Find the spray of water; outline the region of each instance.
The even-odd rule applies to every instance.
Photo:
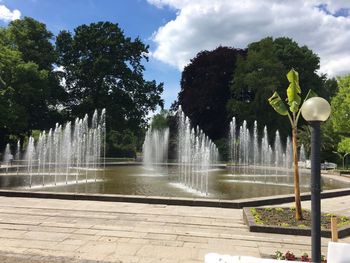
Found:
[[[89,174],[93,173],[96,182],[97,170],[105,167],[105,158],[101,161],[101,156],[105,157],[105,139],[106,134],[105,127],[105,110],[102,110],[100,115],[96,109],[92,118],[91,125],[89,125],[89,118],[87,114],[83,119],[77,118],[74,123],[68,122],[64,125],[56,124],[55,128],[51,129],[47,132],[41,132],[36,142],[33,137],[29,137],[23,160],[20,160],[21,149],[19,140],[17,146],[15,160],[23,165],[17,165],[17,174],[19,167],[25,166],[25,171],[20,171],[29,174],[29,185],[31,188],[35,179],[37,185],[40,177],[40,184],[45,185],[49,183],[51,184],[63,183],[67,184],[73,181],[78,183],[80,175],[85,173],[86,182]],[[6,148],[4,155],[6,159],[11,154],[9,144]]]

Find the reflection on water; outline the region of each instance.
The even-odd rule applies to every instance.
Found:
[[[32,174],[32,187],[29,189],[30,176],[13,173],[3,174],[0,177],[0,185],[1,189],[12,189],[34,191],[68,192],[77,193],[94,193],[113,194],[134,195],[176,197],[195,197],[219,199],[236,199],[276,195],[293,193],[293,177],[285,175],[266,175],[255,172],[254,175],[246,175],[232,174],[231,171],[224,169],[214,169],[209,172],[209,195],[205,196],[177,184],[177,169],[173,166],[163,166],[159,169],[154,170],[150,169],[145,169],[141,166],[135,165],[131,166],[123,166],[107,167],[105,173],[100,170],[90,170],[74,171],[68,176],[65,174]],[[348,187],[350,186],[334,180],[327,179],[323,179],[323,190]],[[309,191],[309,175],[303,175],[301,178],[301,191],[305,192]],[[95,175],[98,176],[95,182]]]

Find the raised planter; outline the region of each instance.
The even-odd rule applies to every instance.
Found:
[[[248,227],[250,232],[274,233],[279,234],[298,235],[307,236],[311,236],[311,228],[307,227],[299,228],[301,227],[290,227],[263,225],[255,223],[255,221],[254,217],[251,212],[251,208],[245,207],[247,208],[243,208],[243,218],[245,223]],[[346,226],[344,226],[337,229],[339,238],[342,238],[350,235],[350,225]],[[329,230],[321,230],[321,236],[324,237],[331,238],[331,231]]]

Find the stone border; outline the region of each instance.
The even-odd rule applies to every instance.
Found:
[[[282,195],[254,198],[230,200],[214,199],[192,198],[163,197],[159,196],[146,196],[128,195],[106,194],[93,194],[75,193],[53,192],[36,192],[13,190],[0,190],[0,196],[15,197],[38,198],[54,199],[75,200],[103,201],[112,202],[123,202],[140,203],[157,204],[172,205],[189,206],[214,207],[240,209],[244,207],[251,207],[267,205],[271,205],[294,202],[294,194],[286,195]],[[328,190],[321,193],[321,198],[329,198],[342,196],[350,194],[350,188],[343,188],[345,189]],[[301,196],[301,200],[310,200],[311,197],[310,193],[303,193]]]
[[[243,219],[245,223],[248,227],[250,232],[276,233],[277,234],[299,235],[306,236],[311,236],[311,228],[305,227],[306,228],[291,227],[273,226],[256,224],[253,215],[252,216],[250,209],[252,208],[243,208]],[[347,236],[350,235],[350,227],[349,225],[337,229],[339,239]],[[329,230],[321,230],[321,235],[322,237],[331,238],[331,231]]]

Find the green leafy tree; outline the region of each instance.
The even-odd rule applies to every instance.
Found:
[[[46,110],[50,116],[47,118],[53,120],[53,121],[44,126],[47,127],[52,126],[57,120],[56,116],[57,108],[63,101],[67,99],[67,95],[59,84],[58,73],[54,69],[54,64],[56,63],[57,57],[53,43],[53,33],[47,30],[46,25],[30,17],[23,17],[25,18],[12,21],[7,28],[8,44],[21,53],[21,59],[26,63],[32,62],[36,64],[39,70],[47,70],[47,87],[46,89],[47,95],[45,99],[47,104],[49,105],[50,110]]]
[[[274,92],[274,93],[268,100],[273,109],[278,113],[283,116],[287,116],[290,122],[292,129],[293,160],[294,176],[294,190],[295,196],[296,216],[296,220],[303,220],[302,212],[300,194],[299,176],[298,161],[297,146],[298,148],[297,137],[297,126],[301,111],[301,98],[299,94],[301,94],[301,89],[299,85],[299,74],[293,69],[288,72],[287,77],[289,84],[287,91],[287,101],[289,108],[288,108],[279,95],[278,92]],[[306,100],[315,95],[310,89],[305,99]]]
[[[137,139],[133,132],[129,130],[125,130],[122,132],[112,130],[107,133],[106,140],[106,151],[109,156],[124,157],[135,158],[136,156],[137,143]]]
[[[248,52],[247,57],[238,60],[231,87],[231,98],[227,106],[231,115],[234,115],[239,123],[247,119],[248,125],[252,125],[254,120],[258,120],[258,128],[261,133],[265,124],[269,129],[270,142],[274,141],[272,137],[278,128],[282,139],[284,139],[291,134],[288,126],[288,119],[281,116],[276,116],[272,108],[266,103],[266,99],[274,90],[281,94],[289,84],[287,80],[282,76],[291,68],[304,73],[300,78],[300,83],[303,83],[301,92],[306,93],[310,88],[327,100],[334,95],[337,90],[337,84],[334,79],[328,80],[325,75],[319,76],[317,73],[319,69],[319,57],[305,46],[299,46],[296,42],[289,38],[278,38],[274,39],[269,37],[248,45]],[[305,121],[301,120],[302,124]]]
[[[53,64],[56,58],[53,46],[51,42],[53,37],[52,33],[47,30],[45,25],[31,18],[25,17],[24,19],[12,21],[7,27],[0,29],[0,78],[2,79],[0,87],[0,99],[3,109],[1,111],[4,116],[0,122],[0,146],[9,139],[9,135],[23,137],[35,129],[46,129],[53,126],[59,118],[57,107],[60,103],[60,98],[57,96],[60,92],[58,83],[58,79],[53,69]]]
[[[239,124],[246,120],[248,125],[252,125],[257,118],[260,132],[266,124],[272,133],[278,128],[276,123],[282,123],[280,131],[282,138],[286,138],[288,132],[282,128],[288,125],[287,120],[281,117],[277,117],[266,101],[266,100],[274,90],[281,92],[283,83],[285,83],[283,76],[286,72],[285,68],[278,58],[274,51],[273,42],[271,38],[267,38],[248,46],[248,54],[246,59],[242,58],[237,61],[237,66],[231,86],[231,98],[228,103],[227,107],[232,115],[236,117]]]
[[[107,141],[112,144],[107,150],[108,154],[121,156],[135,154],[136,148],[141,145],[140,140],[143,134],[143,129],[147,124],[147,115],[149,111],[153,111],[159,106],[163,107],[161,96],[163,89],[163,83],[157,84],[154,80],[146,81],[143,77],[144,67],[141,62],[147,61],[148,46],[144,45],[139,38],[133,39],[126,37],[118,25],[108,22],[101,22],[88,25],[81,25],[74,30],[74,34],[62,30],[56,38],[56,49],[58,56],[57,65],[64,69],[59,74],[70,99],[65,102],[66,110],[73,116],[81,116],[86,113],[91,113],[97,108],[106,108],[107,114]]]
[[[338,78],[339,92],[332,98],[331,103],[332,112],[331,119],[335,131],[345,136],[350,136],[350,75],[349,75]]]
[[[338,153],[340,153],[342,158],[343,169],[344,167],[345,169],[345,159],[350,153],[350,137],[346,137],[341,140],[338,145]]]
[[[337,151],[337,146],[341,139],[338,133],[335,132],[332,125],[331,118],[322,124],[321,129],[321,146],[320,144],[321,150],[321,161],[327,161],[338,162],[338,159],[334,152]],[[310,126],[305,124],[301,126],[298,130],[298,146],[304,145],[305,150],[308,157],[311,153],[311,131]]]
[[[160,113],[156,114],[152,117],[152,120],[151,125],[152,129],[163,129],[168,127],[169,125],[168,123],[169,111],[163,109]]]
[[[62,30],[57,37],[56,44],[58,56],[58,65],[64,69],[60,74],[70,98],[66,105],[71,112],[73,116],[80,116],[85,113],[92,113],[95,108],[106,108],[107,114],[107,128],[120,131],[127,129],[137,134],[142,131],[138,128],[146,125],[146,116],[150,110],[155,110],[158,105],[163,106],[161,95],[163,88],[163,84],[158,84],[154,81],[146,81],[143,77],[144,67],[141,62],[147,60],[148,46],[144,45],[138,37],[132,41],[129,37],[125,37],[123,32],[118,25],[108,22],[100,22],[87,25],[82,25],[74,29],[74,34]]]
[[[33,62],[38,65],[39,69],[43,69],[48,70],[52,69],[55,62],[56,58],[54,47],[51,42],[53,39],[53,34],[49,31],[47,29],[45,24],[41,23],[34,19],[29,17],[25,17],[22,19],[18,19],[11,22],[8,27],[10,42],[14,44],[16,50],[22,53],[22,58],[24,62]]]
[[[14,50],[7,46],[0,46],[0,71],[3,84],[0,89],[1,112],[0,125],[0,146],[3,146],[9,135],[22,135],[35,128],[41,128],[45,119],[47,106],[44,98],[46,93],[47,85],[47,71],[43,70],[38,70],[38,66],[32,62],[25,63],[22,59],[19,51]]]

